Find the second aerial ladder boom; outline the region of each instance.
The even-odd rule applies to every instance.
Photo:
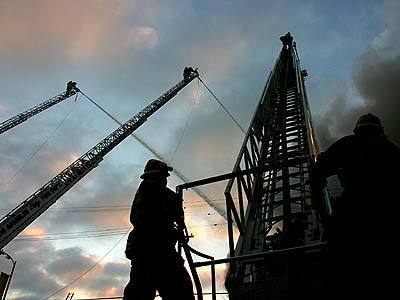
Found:
[[[96,167],[106,154],[108,153],[145,122],[148,118],[176,95],[181,90],[193,80],[198,77],[198,72],[191,72],[191,73],[162,95],[122,125],[75,161],[52,179],[23,202],[0,220],[0,250],[2,248],[44,212],[89,172]]]
[[[43,102],[17,115],[16,115],[1,123],[0,124],[0,134],[5,132],[22,123],[30,118],[51,107],[73,96],[79,92],[79,90],[76,86],[76,82],[68,82],[66,91],[63,92],[54,97]]]

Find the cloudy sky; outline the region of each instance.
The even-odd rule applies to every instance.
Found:
[[[399,145],[400,139],[398,87],[400,83],[400,2],[394,0],[384,1],[212,1],[148,0],[144,1],[90,0],[0,0],[0,58],[1,70],[0,122],[64,90],[67,81],[76,80],[81,89],[121,121],[125,121],[181,79],[181,72],[186,65],[198,67],[202,78],[244,127],[248,126],[265,82],[281,48],[279,37],[289,31],[294,35],[303,68],[308,69],[307,90],[318,136],[323,148],[340,135],[350,134],[359,114],[370,111],[381,117],[388,136]],[[129,261],[124,258],[125,236],[119,234],[129,228],[128,213],[144,164],[152,155],[134,139],[128,138],[103,160],[103,162],[36,221],[19,237],[4,249],[18,261],[10,292],[12,299],[43,299],[77,278],[106,254],[105,258],[92,270],[53,299],[64,299],[68,292],[75,292],[75,298],[119,296],[128,280]],[[72,99],[56,106],[0,136],[0,180],[1,214],[16,206],[118,126],[83,98],[79,96],[76,102]],[[244,136],[212,99],[205,89],[194,80],[189,86],[136,131],[140,137],[165,157],[188,178],[195,179],[231,171]],[[192,245],[217,257],[223,257],[227,253],[224,221],[190,191],[186,198],[187,224],[195,236]],[[222,203],[224,184],[203,189],[210,198]],[[181,144],[177,145],[198,91],[198,97]],[[11,264],[3,258],[0,262],[1,270],[8,273]],[[171,175],[169,186],[173,188],[182,181]],[[207,286],[206,270],[201,274]]]

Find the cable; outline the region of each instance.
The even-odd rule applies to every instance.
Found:
[[[53,212],[56,213],[66,214],[75,213],[80,213],[84,214],[89,213],[101,213],[120,212],[126,212],[130,211],[130,208],[122,208],[120,209],[111,209],[91,210],[63,210],[57,211],[57,209],[53,209]],[[215,212],[215,213],[208,212],[208,213],[203,212],[201,213],[194,213],[188,212],[190,213],[185,213],[185,216],[192,215],[219,215],[219,214]],[[199,205],[196,207],[208,207],[208,203],[203,205]],[[0,209],[2,211],[10,211],[10,209],[4,210],[6,209]],[[192,206],[188,206],[189,209]]]
[[[198,100],[199,93],[200,87],[199,80],[197,81],[198,83],[197,90],[194,97],[191,109],[185,124],[182,131],[179,139],[176,146],[172,156],[170,162],[173,162],[174,159],[177,151],[181,143],[186,130],[191,118],[193,112],[196,104]]]
[[[114,117],[104,109],[92,99],[86,95],[83,91],[79,90],[80,93],[88,100],[98,108],[102,111],[114,121],[120,126],[124,125]]]
[[[112,250],[116,248],[116,247],[122,240],[125,236],[130,231],[130,227],[125,233],[114,245],[107,253],[89,268],[76,278],[66,285],[58,290],[54,292],[42,300],[46,300],[56,295],[67,288],[72,285],[78,281],[96,267],[104,258],[110,254]]]
[[[205,202],[219,214],[225,219],[227,219],[226,212],[219,207],[214,204],[201,190],[201,189],[197,187],[193,187],[192,190],[199,196],[204,199]],[[156,157],[160,160],[166,162],[164,163],[170,164],[166,158],[165,158],[148,144],[135,134],[133,133],[130,135],[135,139],[150,152]],[[120,122],[103,108],[92,99],[90,98],[80,90],[81,93],[92,103],[97,107],[101,109],[104,113],[117,123],[117,124],[122,125],[122,123]],[[185,176],[176,168],[172,172],[184,183],[188,183],[190,180]]]
[[[85,239],[91,238],[106,237],[113,236],[124,235],[124,233],[110,233],[108,234],[102,234],[94,235],[80,236],[62,237],[58,237],[50,238],[52,237],[46,238],[18,238],[13,240],[13,242],[34,242],[51,241],[66,240]]]
[[[17,242],[26,241],[39,241],[58,240],[77,239],[88,238],[99,237],[112,236],[124,234],[129,227],[122,228],[115,229],[97,230],[87,231],[64,233],[53,233],[38,235],[23,235],[17,238],[12,241],[19,241]]]
[[[32,160],[42,149],[47,143],[50,139],[55,133],[62,125],[72,112],[76,105],[76,101],[75,101],[72,107],[67,113],[65,116],[51,133],[33,153],[24,164],[20,167],[12,177],[10,177],[8,181],[0,187],[0,193],[15,177],[19,176],[18,175]]]
[[[22,235],[18,238],[14,239],[13,242],[22,242],[43,241],[66,240],[69,239],[78,239],[100,237],[104,237],[111,236],[122,235],[126,234],[126,230],[130,230],[130,227],[123,227],[125,228],[108,229],[102,230],[82,231],[78,232],[62,233],[52,233],[40,235]],[[187,226],[187,228],[215,227],[218,226],[225,225],[228,223],[218,223],[198,225]]]
[[[106,212],[112,212],[129,211],[132,207],[129,205],[101,205],[97,206],[73,206],[67,207],[49,208],[48,211],[63,213],[76,213],[83,212],[81,213],[89,212],[87,213]],[[192,200],[190,201],[184,201],[184,206],[188,208],[194,207],[205,206],[210,206],[202,200]],[[216,198],[211,200],[215,203],[225,203],[225,198]],[[0,208],[0,212],[10,212],[14,208]],[[239,201],[237,197],[233,197],[234,201],[232,202],[236,203]],[[190,212],[185,214],[191,214]]]
[[[227,114],[233,121],[243,133],[245,135],[247,134],[243,128],[233,116],[223,104],[216,96],[208,87],[199,76],[198,78],[199,80],[205,87],[210,93],[213,97],[223,109]]]
[[[89,210],[103,210],[103,209],[107,211],[118,210],[123,210],[130,209],[131,205],[100,205],[98,206],[74,206],[66,207],[50,208],[48,209],[49,211],[54,210],[52,211],[61,210],[80,210],[84,211]],[[199,200],[195,200],[191,201],[184,201],[184,205],[189,206],[193,205],[195,206],[199,204],[205,205],[208,204],[203,202],[205,201]],[[212,201],[217,203],[221,203],[227,201],[223,198],[214,198],[216,199],[212,199]],[[0,208],[0,211],[7,211],[11,210],[11,208]],[[233,202],[238,202],[237,198],[234,197],[235,201]]]
[[[203,227],[214,227],[218,226],[225,225],[228,223],[226,222],[224,223],[218,223],[203,225],[197,225],[191,226],[187,226],[187,228]]]

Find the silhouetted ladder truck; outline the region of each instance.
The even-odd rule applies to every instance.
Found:
[[[181,196],[186,189],[228,180],[225,191],[229,249],[229,258],[216,259],[184,244],[184,248],[192,273],[199,300],[203,299],[201,283],[196,268],[211,266],[211,289],[212,299],[216,300],[215,264],[228,264],[229,270],[226,276],[226,286],[231,300],[250,300],[325,299],[327,276],[327,245],[324,235],[324,224],[331,211],[327,192],[313,185],[312,172],[318,149],[304,83],[306,72],[301,70],[295,43],[289,33],[281,38],[283,45],[282,50],[268,79],[257,108],[254,114],[236,162],[232,172],[183,184],[177,187],[177,191]],[[199,262],[192,262],[191,252],[204,259]],[[233,227],[236,223],[240,237],[236,240]]]
[[[24,122],[30,118],[51,107],[77,94],[79,90],[76,86],[76,82],[68,81],[66,91],[63,92],[52,98],[45,101],[7,120],[1,123],[0,124],[0,134],[1,134]]]
[[[174,86],[110,134],[57,175],[18,206],[6,215],[0,221],[0,250],[5,246],[43,213],[80,180],[98,165],[104,157],[107,154],[144,123],[153,114],[158,110],[194,79],[198,77],[198,72],[191,72]],[[63,94],[60,99],[67,95]],[[74,90],[75,94],[78,91]]]

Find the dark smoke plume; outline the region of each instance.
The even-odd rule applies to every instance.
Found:
[[[400,114],[400,53],[393,57],[383,58],[374,48],[370,48],[361,56],[359,64],[356,67],[356,72],[354,76],[354,83],[361,96],[365,99],[365,106],[367,110],[373,112],[381,118],[386,133],[393,142],[400,144],[400,124],[399,120]]]
[[[337,138],[350,133],[360,115],[370,112],[380,117],[384,127],[386,135],[395,143],[400,145],[400,96],[399,92],[400,88],[400,54],[386,57],[370,46],[359,58],[358,62],[355,64],[352,77],[354,86],[364,102],[358,106],[352,106],[346,92],[342,92],[334,101],[326,112],[316,118],[317,130],[322,150],[324,149]]]
[[[322,150],[339,137],[350,134],[359,116],[368,112],[375,114],[381,119],[385,132],[389,139],[400,146],[400,39],[398,38],[400,34],[400,1],[394,0],[387,0],[382,3],[381,13],[385,24],[384,30],[373,39],[363,54],[362,53],[353,66],[352,83],[356,91],[360,96],[363,103],[355,107],[350,100],[346,91],[339,93],[332,105],[322,114],[316,116],[317,134],[318,134]]]

